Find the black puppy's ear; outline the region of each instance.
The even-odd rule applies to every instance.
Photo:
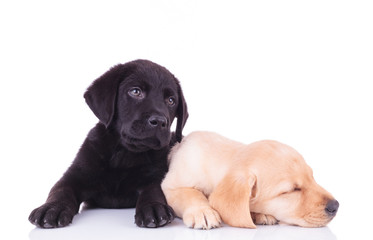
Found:
[[[86,102],[98,119],[107,127],[111,122],[114,116],[116,99],[119,84],[124,77],[124,73],[125,69],[122,63],[113,67],[99,78],[95,80],[87,90],[84,95]]]
[[[182,131],[185,125],[189,115],[187,110],[187,106],[181,87],[179,82],[177,82],[178,88],[178,93],[179,101],[177,111],[177,116],[176,114],[177,119],[176,134],[176,140],[179,142],[181,142],[182,138]]]

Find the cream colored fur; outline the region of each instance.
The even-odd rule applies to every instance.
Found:
[[[169,155],[170,163],[169,171],[161,185],[168,203],[183,220],[187,227],[207,229],[218,227],[222,221],[232,226],[238,227],[255,228],[255,224],[275,224],[279,221],[285,223],[307,227],[325,226],[332,219],[324,211],[327,201],[334,198],[330,194],[317,184],[313,177],[311,168],[306,164],[302,156],[292,148],[279,142],[266,140],[257,142],[247,145],[231,140],[212,132],[194,132],[184,138],[182,142],[174,147]]]

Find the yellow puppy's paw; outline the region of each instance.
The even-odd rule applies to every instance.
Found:
[[[198,229],[208,229],[215,228],[219,227],[221,223],[221,219],[220,216],[217,211],[216,211],[209,206],[196,206],[198,207],[194,207],[187,209],[183,215],[183,220],[185,224],[186,225],[191,228]]]
[[[272,216],[271,215],[267,215],[259,213],[251,213],[252,218],[254,223],[257,225],[273,225],[278,224],[278,220]]]

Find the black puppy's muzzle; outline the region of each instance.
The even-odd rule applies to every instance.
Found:
[[[154,116],[150,116],[148,120],[148,126],[150,126],[150,128],[157,128],[157,129],[162,131],[164,130],[168,130],[168,121],[166,117],[159,115],[152,115]]]
[[[157,113],[147,115],[143,116],[139,119],[133,121],[133,122],[122,125],[121,131],[122,139],[123,144],[133,151],[144,151],[150,149],[154,149],[156,150],[164,147],[168,145],[170,141],[171,136],[170,127],[171,122],[167,117],[161,114]]]

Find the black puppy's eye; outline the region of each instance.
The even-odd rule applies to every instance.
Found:
[[[137,87],[133,88],[131,88],[128,93],[131,96],[137,98],[142,98],[144,97],[143,93],[141,89]]]
[[[166,102],[168,102],[166,103],[170,106],[174,106],[175,104],[175,98],[171,97],[169,97]]]

